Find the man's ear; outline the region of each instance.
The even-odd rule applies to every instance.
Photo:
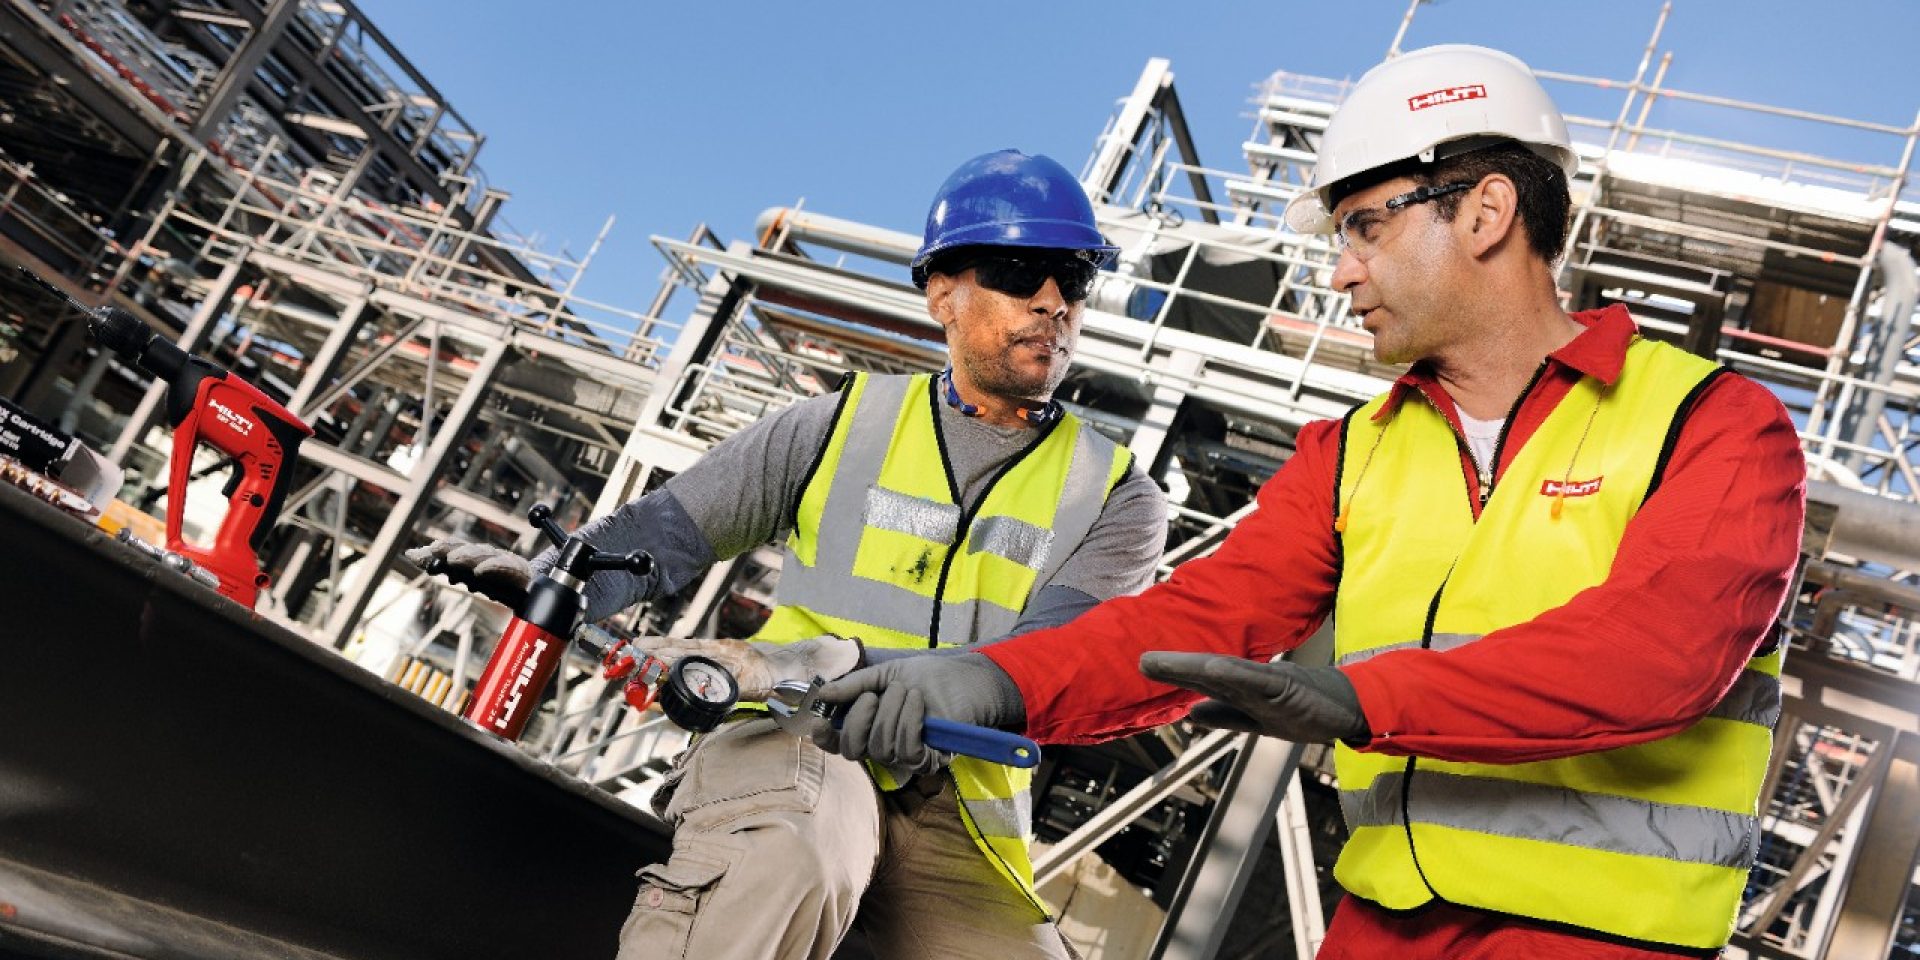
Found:
[[[926,298],[929,316],[944,328],[950,326],[955,318],[958,305],[955,301],[959,284],[955,277],[947,274],[930,274],[927,281]]]
[[[1519,222],[1517,190],[1512,180],[1504,174],[1494,173],[1483,178],[1462,204],[1456,223],[1463,228],[1463,239],[1471,253],[1477,257],[1485,254],[1510,236],[1517,237],[1523,228]]]

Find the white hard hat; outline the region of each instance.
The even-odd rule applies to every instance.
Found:
[[[1412,157],[1427,163],[1506,140],[1516,141],[1561,167],[1571,181],[1579,164],[1570,143],[1564,118],[1527,65],[1505,52],[1472,45],[1442,45],[1407,52],[1367,71],[1333,115],[1321,139],[1316,164],[1307,189],[1290,201],[1283,215],[1288,226],[1299,233],[1322,234],[1334,232],[1328,188],[1342,180]]]

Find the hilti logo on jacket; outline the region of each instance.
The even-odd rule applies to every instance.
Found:
[[[1541,495],[1552,497],[1582,497],[1596,494],[1601,488],[1604,477],[1597,477],[1587,480],[1577,481],[1543,480],[1540,491]]]
[[[1410,112],[1418,111],[1429,107],[1454,103],[1466,100],[1486,98],[1487,94],[1485,86],[1480,84],[1466,84],[1441,89],[1408,98],[1408,108]]]

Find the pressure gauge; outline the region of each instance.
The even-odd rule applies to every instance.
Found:
[[[708,732],[718,726],[733,709],[737,701],[738,686],[733,676],[719,662],[699,656],[687,656],[675,662],[660,692],[658,703],[671,721],[681,728],[698,733]]]

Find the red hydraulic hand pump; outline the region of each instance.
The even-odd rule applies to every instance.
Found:
[[[542,503],[529,510],[528,520],[560,550],[550,571],[534,579],[478,680],[464,717],[471,723],[508,741],[519,739],[541,695],[556,672],[569,641],[581,627],[586,607],[585,581],[597,571],[618,569],[642,576],[652,571],[652,557],[641,550],[621,555],[597,551],[579,535],[570,536],[553,520],[551,508]],[[450,581],[475,586],[456,576],[457,572],[438,557],[427,566],[427,574],[445,574]]]
[[[190,355],[129,312],[109,306],[89,308],[39,276],[21,267],[26,277],[87,314],[90,332],[102,346],[166,384],[165,409],[174,432],[166,498],[166,548],[212,573],[219,580],[219,592],[250,609],[269,578],[259,568],[258,554],[283,505],[300,443],[314,433],[311,427],[255,386],[212,363]],[[182,540],[182,522],[194,450],[203,442],[233,461],[233,472],[225,491],[227,511],[209,547],[188,544]]]

